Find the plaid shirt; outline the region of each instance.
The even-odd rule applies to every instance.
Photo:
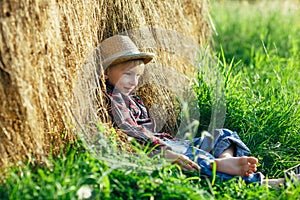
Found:
[[[116,89],[113,85],[106,81],[107,94],[109,98],[108,99],[109,113],[115,126],[116,126],[125,132],[129,136],[135,138],[136,140],[144,145],[150,145],[150,147],[154,147],[155,152],[164,149],[169,148],[163,140],[165,138],[170,140],[175,139],[170,134],[164,133],[154,133],[155,127],[155,121],[151,118],[147,109],[140,98],[134,93],[127,95],[122,94],[121,92]]]

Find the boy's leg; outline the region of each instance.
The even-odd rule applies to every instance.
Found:
[[[235,151],[236,153],[235,145],[230,145],[227,149],[223,151],[224,152],[220,154],[219,158],[223,158],[234,157]]]
[[[195,138],[194,143],[195,145],[197,142],[197,146],[201,149],[211,153],[215,157],[217,158],[226,156],[226,157],[231,155],[235,157],[245,156],[249,155],[250,151],[248,147],[245,145],[236,132],[226,129],[216,129],[213,134],[208,135],[210,136],[205,136],[203,139],[199,138]]]
[[[216,163],[217,169],[216,173],[218,177],[223,179],[228,180],[236,176],[246,176],[244,177],[249,182],[258,182],[262,180],[256,176],[252,175],[256,170],[256,165],[258,162],[256,158],[252,157],[239,157],[219,158],[215,158],[210,154],[200,149],[190,146],[187,151],[184,155],[188,156],[192,160],[196,162],[201,168],[201,173],[209,176],[213,175],[212,167],[213,163]],[[250,175],[251,173],[251,177],[247,177]]]
[[[248,147],[245,144],[240,138],[236,132],[226,129],[217,129],[216,132],[219,132],[219,137],[214,142],[214,149],[212,150],[213,154],[216,158],[229,157],[233,156],[236,157],[246,156],[249,155],[250,151]]]

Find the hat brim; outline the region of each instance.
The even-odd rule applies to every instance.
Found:
[[[114,57],[110,57],[112,58],[103,61],[102,64],[104,69],[108,68],[109,66],[114,65],[131,60],[136,60],[140,59],[143,60],[144,64],[146,64],[150,62],[153,59],[154,55],[153,53],[137,52],[138,53],[133,53],[121,55]]]

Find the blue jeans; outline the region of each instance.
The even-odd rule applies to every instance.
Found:
[[[231,131],[227,129],[216,129],[213,135],[213,138],[208,136],[201,138],[195,138],[191,141],[185,141],[179,145],[171,141],[166,142],[173,150],[186,156],[190,159],[196,162],[201,168],[201,174],[205,175],[212,176],[212,170],[210,164],[214,159],[219,157],[221,153],[232,145],[234,145],[235,149],[235,157],[245,156],[249,155],[250,151],[248,147],[243,143],[239,137],[236,132]],[[250,176],[244,176],[240,177],[247,183],[256,182],[262,182],[263,176],[260,172],[251,174]],[[223,180],[228,180],[233,178],[237,176],[230,175],[220,172],[216,172],[217,177],[221,178]],[[182,151],[183,147],[185,147],[185,151]],[[180,146],[182,148],[177,148]]]

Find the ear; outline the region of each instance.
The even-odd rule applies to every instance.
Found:
[[[109,69],[106,69],[104,72],[104,77],[106,81],[108,78],[109,73]]]

